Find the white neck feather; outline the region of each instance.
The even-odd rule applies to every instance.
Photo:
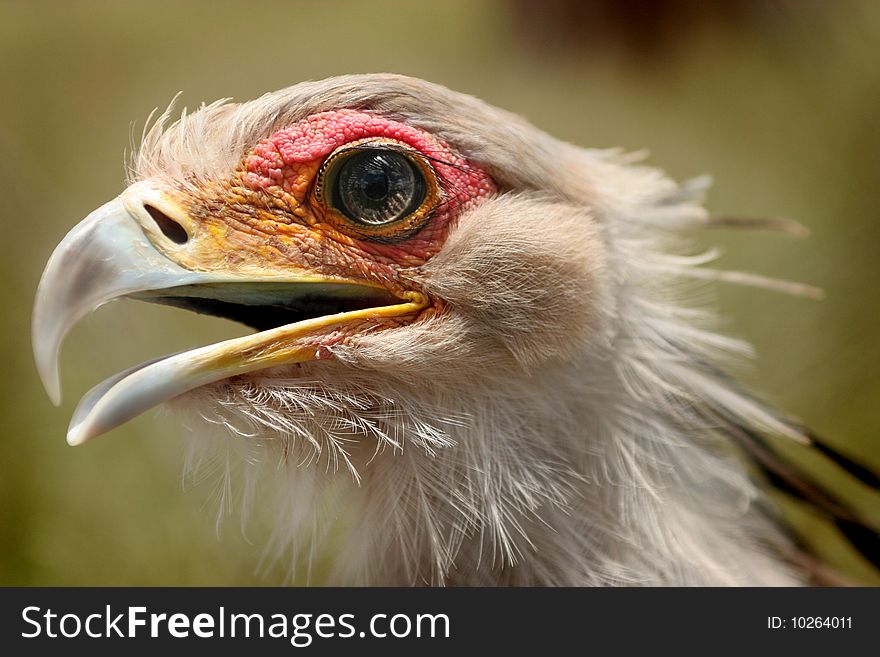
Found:
[[[406,383],[377,380],[368,373],[356,377],[344,364],[325,364],[287,379],[273,375],[204,390],[199,394],[235,437],[227,441],[197,440],[198,445],[232,444],[248,450],[245,491],[272,480],[277,488],[275,532],[268,548],[275,559],[286,554],[304,570],[336,542],[332,581],[365,584],[491,584],[544,585],[666,584],[670,585],[789,584],[796,580],[776,555],[785,542],[760,508],[761,499],[733,456],[721,452],[707,431],[696,432],[659,413],[648,413],[651,404],[668,405],[659,392],[626,390],[615,361],[592,359],[544,371],[540,376],[491,382],[475,380],[472,387],[451,392],[442,384],[405,389]],[[479,414],[457,408],[460,399]],[[574,407],[563,400],[584,400]]]

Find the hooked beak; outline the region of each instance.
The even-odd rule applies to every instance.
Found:
[[[70,231],[51,255],[37,290],[32,319],[32,341],[38,373],[50,398],[57,406],[62,398],[58,362],[62,339],[78,321],[104,303],[125,296],[232,318],[265,331],[148,361],[110,377],[84,395],[73,414],[67,436],[68,443],[75,446],[116,427],[156,405],[198,387],[238,375],[278,365],[317,359],[320,337],[339,324],[415,315],[428,304],[418,291],[393,294],[373,281],[340,278],[295,268],[268,272],[196,271],[192,255],[174,259],[187,260],[185,268],[163,253],[181,252],[186,247],[168,243],[154,216],[170,217],[189,232],[197,229],[183,210],[160,191],[139,183],[98,209]]]

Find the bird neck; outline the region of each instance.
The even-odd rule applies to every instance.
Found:
[[[593,362],[588,373],[582,363],[566,363],[539,373],[467,389],[467,413],[457,412],[442,391],[422,397],[418,422],[401,428],[410,440],[398,448],[372,454],[368,472],[343,501],[359,500],[338,563],[345,579],[374,584],[549,585],[676,584],[681,585],[790,584],[796,581],[766,547],[782,543],[776,527],[755,504],[758,494],[735,460],[711,444],[706,435],[664,413],[652,413],[643,394],[634,394],[615,373],[615,364]]]
[[[365,584],[589,585],[630,584],[789,584],[795,581],[766,547],[785,543],[759,506],[759,496],[738,463],[714,443],[710,433],[682,411],[663,382],[671,376],[658,373],[632,381],[633,360],[625,368],[619,359],[585,357],[515,376],[455,376],[462,383],[452,388],[440,373],[431,381],[405,382],[325,366],[287,379],[277,376],[246,385],[203,391],[203,401],[237,439],[221,443],[242,450],[248,478],[246,505],[256,506],[258,486],[271,479],[277,486],[277,508],[267,554],[275,559],[291,554],[291,570],[302,581],[303,555],[334,554],[329,581]],[[308,557],[306,577],[317,558]],[[198,408],[190,397],[181,405]],[[328,377],[319,383],[305,375]],[[196,444],[222,444],[215,439]]]

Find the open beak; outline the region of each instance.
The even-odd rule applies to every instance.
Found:
[[[427,305],[424,296],[414,291],[394,294],[372,281],[339,278],[295,268],[258,272],[197,271],[197,257],[183,258],[189,266],[182,266],[155,246],[164,240],[154,218],[156,208],[191,231],[194,225],[180,208],[157,190],[138,184],[98,209],[70,231],[51,255],[38,287],[33,313],[32,338],[36,367],[49,396],[57,406],[61,398],[58,361],[61,342],[75,323],[104,303],[124,296],[188,308],[199,312],[228,317],[262,330],[257,333],[149,361],[112,376],[90,390],[81,400],[72,417],[67,436],[68,443],[75,446],[116,427],[152,407],[195,388],[227,378],[270,367],[316,359],[321,337],[341,324],[415,315]]]

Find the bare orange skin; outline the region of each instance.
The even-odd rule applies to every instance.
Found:
[[[408,293],[422,291],[400,272],[422,265],[440,250],[450,230],[465,211],[498,191],[492,178],[425,131],[369,114],[347,110],[314,115],[259,142],[230,177],[212,182],[178,200],[197,227],[184,254],[180,254],[182,265],[195,269],[266,275],[296,272],[313,274],[326,279],[354,282],[382,288],[401,298]],[[397,143],[423,158],[436,198],[429,214],[417,230],[377,237],[359,235],[358,226],[324,203],[315,190],[321,165],[344,145],[374,138]],[[415,316],[340,323],[306,339],[296,340],[300,347],[314,348],[316,359],[331,357],[327,347],[344,340],[367,328],[388,328],[415,320]],[[442,311],[442,302],[424,296],[425,304],[418,316]]]
[[[317,114],[258,143],[230,178],[201,188],[197,197],[186,199],[187,210],[201,228],[196,257],[199,268],[282,273],[293,268],[329,277],[378,284],[395,293],[402,289],[398,275],[399,270],[420,266],[441,249],[449,231],[463,212],[498,191],[491,177],[431,135],[397,122],[353,110]],[[344,144],[371,137],[392,139],[425,157],[436,179],[438,193],[437,206],[417,232],[379,239],[359,236],[354,225],[314,195],[317,176],[323,161]]]

